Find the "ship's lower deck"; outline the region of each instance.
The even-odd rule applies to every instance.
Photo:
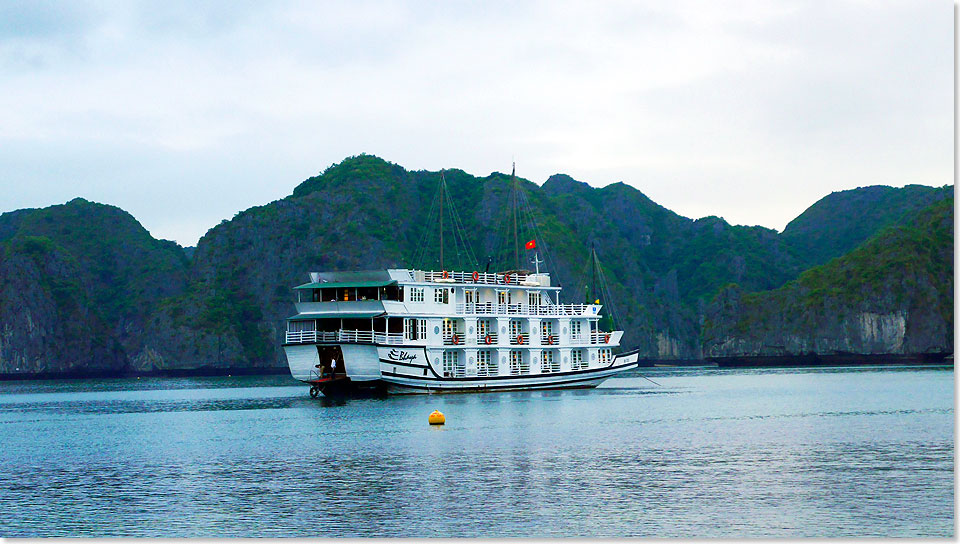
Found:
[[[595,387],[611,376],[638,366],[637,352],[616,355],[602,362],[594,359],[572,369],[569,353],[558,354],[559,365],[543,359],[543,353],[514,355],[517,350],[482,350],[488,353],[482,356],[476,350],[465,352],[463,363],[444,356],[444,350],[433,350],[424,346],[406,346],[346,343],[342,344],[313,343],[284,345],[292,377],[323,390],[326,384],[335,382],[338,389],[376,388],[395,393],[469,392]]]

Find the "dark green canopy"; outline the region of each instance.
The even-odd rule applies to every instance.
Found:
[[[372,287],[376,288],[389,286],[398,284],[396,280],[383,280],[379,281],[328,282],[308,283],[296,287],[293,289],[316,289],[339,288],[368,288]]]

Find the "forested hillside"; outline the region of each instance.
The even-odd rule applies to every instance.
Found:
[[[40,210],[21,210],[0,215],[0,373],[53,372],[98,368],[136,371],[210,366],[226,368],[282,366],[283,320],[294,312],[291,287],[304,282],[308,272],[415,266],[440,269],[438,224],[427,220],[437,192],[440,172],[410,171],[371,155],[348,158],[298,185],[289,197],[244,211],[210,229],[193,249],[153,238],[125,211],[80,199]],[[531,213],[520,218],[521,240],[535,238],[568,302],[585,298],[583,270],[591,248],[596,248],[613,296],[606,309],[614,307],[626,332],[624,347],[639,348],[645,358],[700,358],[702,325],[707,318],[711,339],[735,316],[721,316],[711,302],[724,286],[736,284],[739,293],[771,291],[853,248],[885,227],[901,225],[921,206],[952,197],[953,187],[871,187],[829,195],[806,211],[781,234],[762,227],[731,226],[716,216],[691,221],[664,208],[623,182],[596,189],[558,173],[539,186],[522,178],[516,182]],[[454,168],[443,172],[469,251],[456,242],[448,219],[445,227],[444,268],[499,269],[515,267],[510,218],[511,175],[497,172],[480,178]],[[880,247],[865,245],[867,256]],[[945,304],[952,310],[952,292]]]

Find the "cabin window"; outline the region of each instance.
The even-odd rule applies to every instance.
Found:
[[[469,304],[469,303],[473,303],[476,302],[476,291],[472,290],[465,290],[464,292],[465,298],[465,302]]]
[[[584,363],[583,354],[583,349],[576,349],[571,351],[571,370],[579,370],[586,367]]]
[[[419,303],[424,302],[424,287],[410,287],[410,302]]]
[[[541,372],[544,373],[559,372],[559,360],[556,356],[553,350],[546,350],[542,352],[541,365]]]
[[[541,294],[538,292],[528,292],[528,305],[531,307],[535,307],[540,305],[541,301]]]
[[[611,348],[603,348],[599,350],[598,357],[600,364],[607,364],[611,361],[612,353]]]
[[[577,342],[581,341],[582,325],[581,321],[572,321],[571,324],[571,339],[573,342]]]
[[[316,331],[316,321],[312,320],[307,321],[288,321],[288,331],[291,332]]]
[[[520,320],[512,319],[509,324],[510,337],[511,341],[516,341],[517,337],[522,334],[522,323]]]
[[[529,374],[530,371],[529,366],[529,360],[526,356],[525,358],[522,350],[511,350],[510,353],[509,367],[511,375]]]
[[[403,319],[404,331],[404,338],[408,340],[417,340],[416,319],[408,319]]]
[[[443,373],[444,377],[463,377],[465,374],[465,368],[461,363],[458,350],[448,350],[443,352]]]
[[[498,374],[497,364],[495,360],[492,356],[491,350],[479,350],[477,354],[477,375],[481,377],[494,376]]]
[[[438,288],[434,290],[435,299],[435,303],[442,304],[447,304],[449,301],[449,292],[447,288]]]

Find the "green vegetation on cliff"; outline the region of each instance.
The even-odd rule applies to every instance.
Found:
[[[0,349],[0,372],[62,364],[69,367],[99,364],[142,369],[204,366],[281,366],[284,319],[293,313],[291,286],[304,282],[307,272],[417,266],[440,269],[437,225],[426,220],[440,180],[440,172],[412,171],[370,155],[359,155],[333,165],[297,186],[289,197],[241,212],[209,230],[194,249],[155,239],[123,210],[78,199],[40,210],[20,210],[0,215],[0,327],[10,331]],[[521,178],[517,182],[538,226],[529,230],[530,217],[521,218],[521,243],[533,237],[548,256],[547,266],[568,301],[581,301],[590,278],[581,277],[591,246],[596,248],[625,332],[625,348],[639,348],[645,358],[691,358],[700,356],[702,320],[715,332],[725,317],[709,300],[733,300],[729,293],[770,292],[795,279],[808,301],[842,288],[822,278],[836,273],[847,282],[874,281],[873,271],[850,272],[856,259],[866,259],[883,248],[875,245],[843,262],[837,272],[803,271],[828,261],[840,248],[889,225],[924,230],[902,224],[920,196],[932,202],[952,195],[952,188],[868,188],[830,195],[795,220],[783,235],[761,227],[732,226],[716,216],[691,221],[664,208],[623,182],[596,189],[558,173],[540,186]],[[451,168],[443,173],[476,263],[457,245],[447,222],[443,267],[473,270],[513,268],[514,253],[509,217],[512,176],[496,172],[482,178]],[[769,317],[749,313],[725,330],[748,328]],[[868,299],[876,295],[850,287],[851,296]],[[842,222],[844,213],[859,219],[856,228]],[[747,294],[736,299],[737,305],[764,296]],[[917,287],[906,281],[901,289],[912,296]],[[62,330],[69,330],[66,341],[51,341]],[[836,296],[836,304],[854,304],[857,300]],[[892,263],[914,258],[912,253],[889,259]],[[878,206],[873,193],[886,195]],[[952,295],[939,312],[952,307]],[[722,290],[733,282],[739,290]]]
[[[950,353],[953,348],[953,200],[951,196],[909,215],[905,223],[885,228],[848,254],[807,270],[796,279],[775,290],[745,294],[738,286],[730,286],[718,295],[711,306],[702,332],[705,355],[721,357],[760,355],[795,355],[811,352],[844,352],[913,354],[937,352]]]

